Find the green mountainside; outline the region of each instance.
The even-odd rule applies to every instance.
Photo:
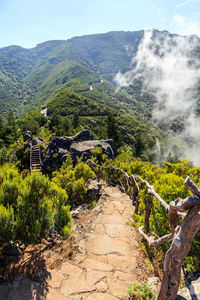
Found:
[[[143,30],[136,32],[112,32],[105,34],[101,34],[78,37],[65,41],[51,41],[40,44],[32,49],[26,49],[16,46],[5,47],[0,49],[0,112],[7,116],[8,111],[13,111],[17,117],[25,112],[40,106],[51,96],[64,89],[68,89],[85,95],[90,98],[121,110],[129,111],[138,104],[136,100],[133,96],[128,95],[125,91],[116,93],[116,88],[113,84],[113,78],[120,69],[123,72],[129,70],[132,55],[137,51],[137,47],[143,35]],[[131,53],[127,53],[126,46],[132,49]]]
[[[115,85],[114,77],[118,72],[125,73],[133,68],[133,59],[144,36],[144,31],[137,31],[133,32],[113,32],[76,37],[66,40],[44,42],[31,49],[26,49],[16,46],[5,47],[0,49],[0,110],[1,116],[5,121],[11,111],[18,118],[29,112],[48,106],[48,114],[51,114],[50,105],[63,119],[62,110],[58,109],[60,101],[61,92],[65,91],[76,93],[81,100],[73,106],[72,97],[66,96],[67,101],[63,104],[66,110],[71,110],[71,116],[78,110],[81,128],[88,127],[99,138],[106,136],[105,121],[109,114],[114,115],[124,144],[132,144],[143,128],[144,134],[140,135],[143,143],[152,146],[156,143],[156,139],[167,135],[170,130],[176,132],[177,128],[182,127],[178,119],[171,127],[167,124],[159,124],[160,130],[152,119],[152,111],[156,101],[155,97],[142,90],[142,83],[139,79],[126,88],[120,89]],[[160,32],[154,29],[152,37],[154,39],[174,36],[167,32]],[[199,50],[197,46],[195,52],[191,53],[191,57],[199,57]],[[146,142],[148,136],[154,141]],[[176,138],[175,143],[180,149],[179,143]],[[24,124],[28,124],[26,115]],[[33,122],[32,114],[31,119],[37,129],[37,124]],[[196,110],[199,111],[198,100]],[[157,49],[159,55],[161,49]]]
[[[97,102],[79,94],[68,91],[62,91],[52,98],[47,104],[48,117],[51,119],[53,115],[60,116],[64,121],[66,118],[71,125],[75,112],[78,116],[79,120],[78,122],[79,130],[87,128],[100,139],[113,138],[115,136],[108,136],[108,119],[110,115],[112,118],[112,122],[116,124],[116,130],[119,136],[118,140],[118,144],[121,145],[129,144],[134,146],[136,152],[140,151],[139,155],[143,154],[143,158],[148,159],[151,153],[151,149],[156,142],[156,139],[162,139],[163,133],[156,125],[149,121],[143,123],[132,116],[120,113],[116,110],[105,105],[97,103]],[[137,147],[139,142],[141,149],[136,149]]]

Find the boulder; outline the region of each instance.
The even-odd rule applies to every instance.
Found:
[[[91,157],[91,150],[96,147],[100,147],[107,156],[112,159],[116,156],[116,148],[115,144],[113,140],[94,140],[93,136],[88,129],[83,130],[76,135],[71,137],[64,136],[62,137],[51,137],[47,150],[47,158],[43,161],[42,166],[43,173],[52,173],[53,171],[57,171],[65,160],[68,155],[71,155],[73,160],[74,164],[76,163],[77,157],[82,157],[84,161],[85,161]]]
[[[32,139],[32,135],[31,131],[26,131],[24,134],[23,138],[24,142],[30,142]]]
[[[69,154],[65,153],[59,153],[49,156],[47,156],[46,160],[45,158],[41,165],[42,167],[42,172],[45,174],[50,174],[55,171],[58,171],[60,167],[61,167],[63,163],[66,159]]]
[[[73,141],[79,142],[91,140],[94,140],[94,137],[93,136],[88,129],[86,129],[81,131],[79,133],[73,137]]]
[[[32,144],[32,146],[39,145],[41,142],[43,144],[46,149],[48,147],[48,143],[47,145],[46,141],[39,137],[34,137],[31,142]]]
[[[93,140],[94,138],[93,136],[88,129],[80,131],[77,135],[70,137],[65,136],[63,137],[51,137],[50,140],[48,148],[49,152],[49,154],[58,153],[59,151],[62,152],[68,152],[73,142],[80,142],[84,141]],[[60,150],[61,149],[63,150]]]
[[[102,186],[97,180],[92,180],[94,181],[91,181],[87,187],[88,191],[87,189],[87,200],[90,201],[97,200],[99,199],[101,195],[100,191]]]
[[[59,151],[59,149],[61,149],[66,152],[67,151],[69,151],[69,149],[73,141],[73,137],[51,137],[50,140],[48,147],[48,153],[49,155],[60,152]]]
[[[38,138],[36,137],[35,136],[32,140],[32,144],[33,146],[38,145],[39,145],[39,141],[40,142]]]
[[[74,156],[83,157],[84,160],[90,158],[91,154],[91,150],[97,147],[100,147],[105,154],[110,158],[114,158],[115,154],[110,145],[106,140],[88,140],[90,141],[77,142],[73,142],[70,148],[70,151]]]

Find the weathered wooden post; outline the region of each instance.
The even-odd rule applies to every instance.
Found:
[[[136,202],[136,185],[134,180],[133,177],[130,177],[130,185],[132,190],[131,193],[130,197],[132,201],[132,205],[134,206]]]
[[[146,207],[145,218],[145,225],[144,227],[146,232],[149,232],[149,216],[150,218],[151,211],[153,204],[153,196],[150,189],[148,191],[148,198]]]
[[[138,214],[139,206],[139,197],[138,190],[136,190],[135,193],[135,214]]]

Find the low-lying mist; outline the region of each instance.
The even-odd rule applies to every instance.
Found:
[[[127,87],[133,84],[135,80],[141,79],[143,83],[143,92],[151,93],[155,95],[157,100],[152,113],[153,119],[164,128],[173,134],[173,138],[168,140],[165,149],[163,159],[167,158],[169,154],[190,160],[195,165],[200,165],[200,118],[197,114],[198,106],[200,107],[200,88],[198,91],[198,87],[200,80],[200,74],[199,70],[200,64],[200,39],[196,36],[184,36],[172,35],[167,32],[150,31],[146,31],[138,49],[136,56],[132,58],[132,70],[124,74],[119,72],[114,79],[119,87]],[[161,156],[159,152],[160,148],[157,143],[156,151],[159,158]]]

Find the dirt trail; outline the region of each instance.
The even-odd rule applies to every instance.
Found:
[[[79,251],[72,260],[65,261],[59,270],[48,270],[51,275],[47,282],[46,293],[40,291],[41,287],[39,283],[33,282],[27,279],[17,278],[14,282],[0,286],[0,299],[5,300],[45,299],[50,300],[105,300],[126,299],[127,287],[133,282],[140,279],[142,271],[145,267],[144,256],[140,246],[136,239],[136,233],[135,229],[127,224],[130,220],[133,210],[132,204],[130,199],[125,193],[121,193],[117,188],[107,187],[103,190],[107,195],[101,203],[102,208],[92,221],[87,233],[83,239],[78,240]]]

